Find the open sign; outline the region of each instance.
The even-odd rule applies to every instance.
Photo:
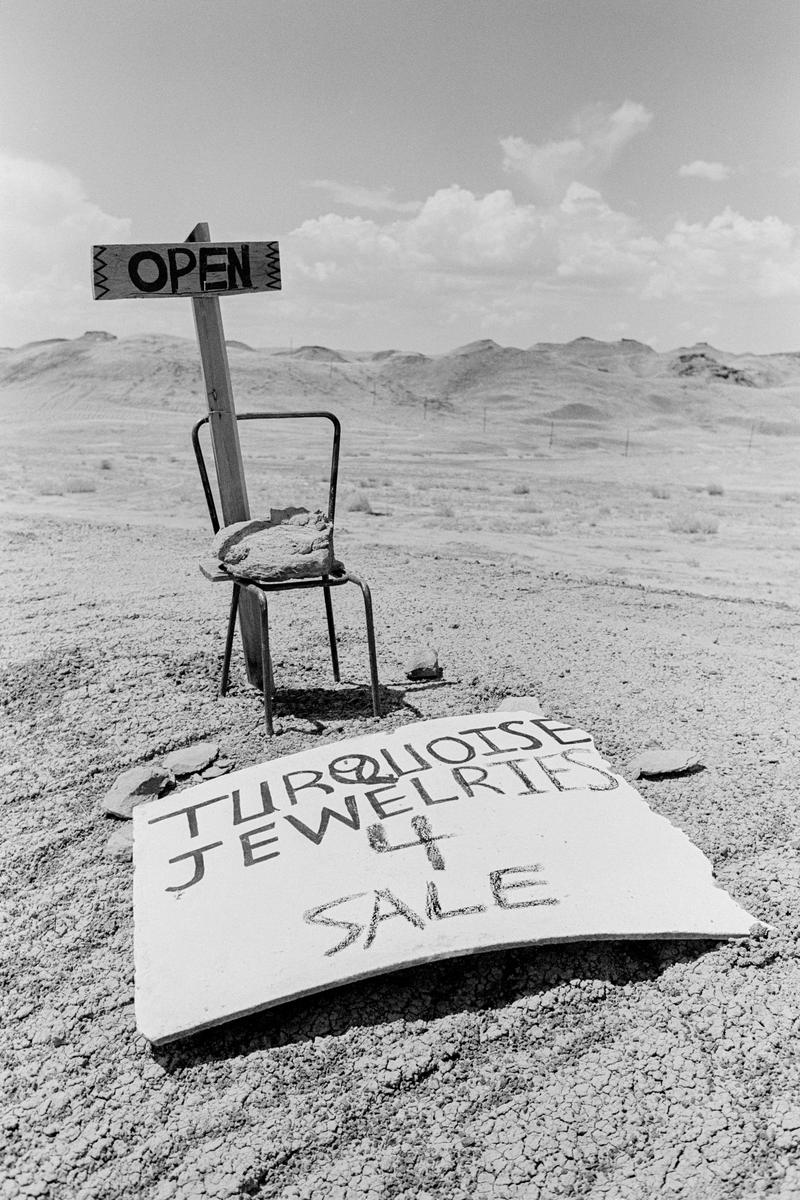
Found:
[[[173,244],[93,246],[93,287],[95,299],[166,297],[202,297],[279,290],[281,286],[278,242],[184,243]]]

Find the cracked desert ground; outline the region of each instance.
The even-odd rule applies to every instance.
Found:
[[[0,351],[0,504],[4,525],[2,836],[3,1197],[183,1199],[211,1197],[497,1200],[800,1197],[800,824],[797,777],[800,538],[800,354],[737,357],[701,345],[658,355],[636,342],[542,345],[526,351],[480,341],[437,358],[305,348],[283,353],[229,347],[238,410],[333,409],[344,424],[335,550],[373,589],[384,717],[370,717],[366,650],[355,588],[335,593],[343,683],[331,683],[320,597],[287,593],[272,609],[278,737],[264,740],[259,694],[246,684],[237,641],[231,695],[216,698],[228,596],[197,571],[211,538],[188,435],[205,406],[196,345],[188,338],[87,336]],[[704,771],[635,784],[652,808],[682,829],[713,862],[717,882],[772,931],[743,941],[587,943],[512,950],[427,965],[316,995],[155,1050],[136,1032],[133,1005],[132,863],[105,852],[112,823],[96,807],[120,771],[180,746],[211,738],[236,767],[422,718],[492,710],[508,695],[536,695],[546,713],[585,728],[617,772],[648,744],[693,748]],[[325,505],[325,432],[308,424],[243,434],[253,514],[273,504]],[[438,649],[442,681],[409,683],[403,665],[417,643]]]

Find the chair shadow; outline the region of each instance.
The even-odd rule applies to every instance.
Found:
[[[492,951],[415,966],[336,987],[228,1023],[152,1050],[153,1056],[169,1074],[207,1062],[220,1061],[277,1046],[301,1044],[322,1036],[342,1036],[352,1029],[396,1023],[430,1022],[454,1014],[503,1008],[520,999],[541,995],[560,985],[579,980],[603,982],[612,990],[633,982],[652,982],[674,964],[693,962],[721,944],[717,940],[651,941],[647,940],[571,942]]]
[[[282,687],[278,681],[274,700],[276,720],[284,722],[296,717],[311,721],[330,723],[338,719],[373,718],[371,691],[367,684],[330,683],[326,686],[296,687]],[[379,694],[381,717],[404,710],[417,717],[419,711],[405,700],[405,689],[379,685]],[[260,701],[260,694],[254,690],[252,694]]]
[[[290,722],[293,717],[316,723],[332,724],[338,720],[373,719],[371,692],[367,684],[330,683],[325,686],[283,687],[277,682],[274,704],[275,721],[282,723]],[[424,719],[426,714],[414,705],[410,697],[422,692],[455,685],[450,681],[424,681],[408,685],[379,685],[381,717],[400,712],[406,713],[415,720]],[[228,696],[248,696],[257,704],[261,704],[261,693],[243,682],[231,687]]]

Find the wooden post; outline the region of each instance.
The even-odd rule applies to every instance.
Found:
[[[210,419],[209,427],[219,490],[222,526],[249,519],[250,513],[227,354],[218,296],[192,297],[193,311],[205,382]],[[260,689],[262,684],[260,629],[260,612],[257,600],[247,592],[241,591],[239,603],[239,621],[249,682]],[[211,242],[208,224],[199,222],[187,238],[188,242]]]

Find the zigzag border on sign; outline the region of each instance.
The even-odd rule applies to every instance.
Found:
[[[102,254],[107,250],[107,246],[96,246],[94,249],[94,287],[95,299],[101,299],[109,292],[110,288],[106,285],[107,277],[105,273],[108,267],[108,263],[102,258]]]
[[[270,249],[264,256],[264,264],[265,268],[268,273],[268,289],[281,290],[281,279],[279,245],[277,242],[269,243]]]

